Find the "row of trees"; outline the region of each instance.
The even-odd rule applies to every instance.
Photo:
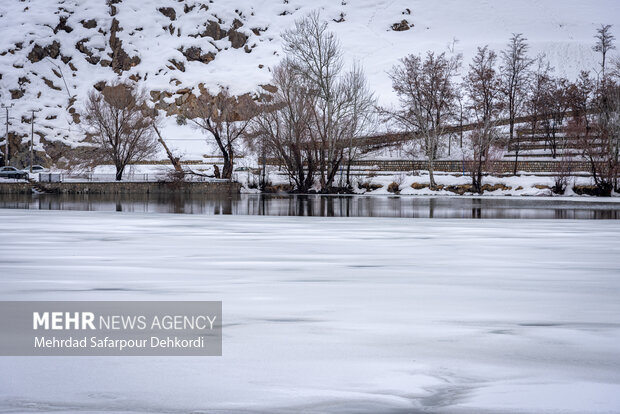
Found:
[[[461,137],[461,146],[465,147],[474,190],[481,191],[483,176],[499,149],[509,144],[514,150],[516,172],[521,142],[515,128],[517,124],[527,124],[533,134],[543,132],[555,158],[566,141],[560,133],[570,115],[571,128],[584,158],[590,162],[596,184],[606,188],[618,187],[618,63],[610,70],[607,63],[609,52],[614,49],[614,39],[609,26],[601,26],[597,32],[594,50],[601,54],[601,67],[595,78],[586,70],[574,81],[555,76],[545,56],[529,57],[527,39],[521,34],[513,34],[506,48],[498,53],[486,46],[480,47],[462,76],[462,56],[454,52],[454,47],[444,53],[427,52],[425,56],[411,55],[404,58],[389,73],[400,104],[392,108],[379,108],[361,67],[357,65],[345,71],[339,41],[316,12],[312,13],[283,34],[285,57],[273,70],[274,92],[257,101],[246,95],[240,97],[232,96],[223,88],[215,97],[205,93],[183,109],[183,117],[202,130],[217,144],[224,161],[221,177],[230,179],[241,141],[262,158],[276,157],[300,193],[316,185],[323,191],[329,191],[334,185],[337,173],[346,169],[346,184],[350,186],[350,165],[364,149],[363,140],[356,138],[371,132],[381,118],[396,125],[415,143],[412,157],[425,157],[428,162],[431,188],[435,187],[434,163],[457,130]],[[155,112],[147,106],[145,96],[123,83],[105,88],[101,95],[93,91],[86,105],[85,118],[93,139],[89,158],[111,160],[116,166],[119,180],[127,163],[152,155],[159,143],[166,145],[157,127],[158,119]],[[178,162],[165,146],[171,160],[180,173]],[[502,125],[507,126],[508,134],[501,134]]]
[[[568,143],[566,131],[583,157],[590,163],[595,182],[603,194],[608,194],[613,187],[618,188],[619,158],[618,116],[619,60],[610,71],[607,67],[607,54],[615,47],[609,24],[598,28],[593,50],[601,54],[601,67],[595,80],[588,71],[582,71],[576,81],[554,76],[553,69],[544,56],[529,57],[527,39],[521,34],[514,34],[509,41],[507,47],[498,54],[487,46],[479,47],[464,76],[459,78],[462,61],[461,55],[448,52],[438,54],[429,51],[424,57],[415,55],[406,56],[390,73],[400,104],[398,108],[384,111],[418,144],[415,153],[424,155],[428,161],[431,189],[436,185],[433,175],[434,163],[455,125],[469,124],[467,145],[469,152],[467,162],[475,191],[481,191],[483,172],[488,171],[497,153],[508,145],[515,150],[514,174],[517,170],[521,142],[514,126],[518,124],[528,124],[532,135],[543,133],[554,159]],[[507,141],[502,139],[501,128],[505,124],[508,128]],[[571,114],[571,128],[564,128]],[[562,168],[569,164],[564,161]]]

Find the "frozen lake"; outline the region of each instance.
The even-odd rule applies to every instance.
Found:
[[[354,218],[223,216],[0,209],[0,226],[5,241],[0,252],[0,300],[223,300],[223,357],[165,357],[0,357],[0,413],[28,412],[207,413],[603,413],[620,412],[620,220],[413,220],[402,218]]]
[[[566,197],[526,197],[490,196],[478,197],[456,196],[369,196],[260,194],[224,195],[184,194],[167,193],[163,194],[136,194],[114,195],[77,194],[1,195],[0,208],[43,210],[66,210],[173,213],[210,215],[318,216],[323,217],[391,217],[414,218],[488,218],[511,219],[620,219],[620,198]]]

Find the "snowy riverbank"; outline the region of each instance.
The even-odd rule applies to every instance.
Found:
[[[224,305],[224,357],[199,358],[0,358],[0,412],[238,412],[375,413],[379,412],[504,413],[609,413],[620,408],[620,352],[620,299],[620,221],[485,220],[431,220],[171,215],[0,210],[0,225],[7,243],[0,252],[0,300],[222,300]]]

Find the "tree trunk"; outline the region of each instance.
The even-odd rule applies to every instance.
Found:
[[[311,158],[309,158],[307,164],[307,168],[308,170],[306,176],[305,174],[304,188],[304,192],[308,192],[309,189],[313,186],[314,182],[314,177],[315,167],[316,167]]]
[[[481,183],[482,179],[482,169],[483,165],[482,160],[482,155],[478,156],[474,155],[471,162],[473,162],[471,175],[472,177],[472,192],[482,194],[482,187]]]
[[[480,159],[477,174],[477,192],[480,194],[482,194],[482,162]]]
[[[231,179],[233,170],[232,154],[227,153],[224,157],[224,162],[222,170],[222,178],[225,179]]]
[[[179,158],[175,157],[174,156],[165,142],[157,126],[153,124],[153,127],[157,135],[158,135],[159,141],[162,145],[165,150],[168,157],[171,163],[177,172],[181,174],[185,174],[181,166]]]
[[[350,174],[351,168],[351,161],[350,159],[347,163],[346,176],[346,181],[347,187],[351,188]]]
[[[331,168],[331,169],[328,173],[327,180],[324,188],[322,189],[327,191],[331,188],[337,174],[340,166],[341,161],[340,159],[336,161],[335,161]]]
[[[116,165],[116,175],[115,180],[117,181],[121,181],[125,165]]]
[[[297,190],[300,192],[306,192],[307,190],[305,183],[305,177],[303,168],[303,164],[302,166],[298,166],[298,168],[297,175],[295,179],[297,186]]]
[[[433,160],[430,158],[429,157],[428,166],[429,178],[430,182],[429,183],[429,187],[431,190],[435,190],[436,186],[436,183],[434,179],[434,169]]]
[[[515,153],[515,159],[513,171],[513,175],[517,175],[518,165],[519,148],[517,145],[517,149]]]

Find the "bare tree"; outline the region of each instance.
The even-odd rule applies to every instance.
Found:
[[[592,106],[592,102],[595,85],[588,71],[581,71],[579,76],[576,81],[570,84],[567,91],[567,97],[570,107],[573,112],[573,121],[578,124],[582,124],[587,128],[589,128],[589,118],[588,113]]]
[[[576,139],[583,158],[589,163],[594,183],[598,190],[598,195],[609,196],[614,188],[618,190],[620,170],[620,86],[613,81],[599,84],[593,102],[593,106],[596,116],[592,123],[591,131],[583,123],[571,125],[570,132]]]
[[[605,80],[606,58],[609,51],[615,49],[614,40],[615,42],[615,36],[611,32],[612,25],[607,25],[601,24],[597,31],[595,37],[596,41],[593,47],[594,51],[601,54],[601,79]]]
[[[613,59],[612,64],[612,69],[610,74],[615,78],[616,82],[620,79],[620,56],[617,56]]]
[[[564,194],[566,189],[569,185],[570,179],[572,173],[570,161],[571,161],[570,157],[564,152],[561,157],[561,161],[556,163],[556,170],[554,171],[553,178],[554,184],[551,189],[554,193],[559,194]]]
[[[545,99],[545,104],[548,108],[549,116],[545,123],[546,135],[546,141],[551,150],[552,158],[557,158],[559,151],[565,149],[566,145],[566,140],[562,137],[558,135],[561,131],[563,127],[565,119],[571,104],[569,95],[569,81],[564,78],[558,78],[553,80],[551,88],[549,88]]]
[[[235,158],[238,150],[237,145],[246,131],[251,120],[257,114],[257,106],[249,95],[232,96],[227,89],[223,88],[214,97],[206,93],[201,94],[190,107],[185,110],[185,117],[200,129],[208,133],[218,146],[223,159],[223,165],[221,177],[225,179],[231,179],[233,171]]]
[[[347,96],[346,100],[350,106],[347,122],[349,123],[345,139],[348,139],[348,143],[344,141],[344,161],[346,164],[346,185],[351,188],[351,165],[363,152],[366,147],[361,140],[356,138],[365,135],[370,135],[374,130],[377,123],[376,98],[369,88],[363,69],[359,65],[355,65],[351,71],[346,76],[344,80],[345,89]]]
[[[430,188],[434,189],[436,185],[434,178],[434,162],[437,157],[442,136],[446,133],[449,120],[453,118],[453,112],[457,96],[457,92],[454,80],[461,62],[461,55],[448,57],[445,53],[436,56],[433,52],[428,52],[424,60],[420,56],[410,55],[401,60],[401,64],[394,67],[390,73],[393,87],[399,98],[400,108],[390,112],[390,116],[410,134],[419,138],[417,142],[428,163],[428,168],[430,179]]]
[[[277,157],[289,177],[295,184],[297,191],[305,193],[312,187],[316,171],[315,146],[311,138],[309,130],[311,122],[311,108],[313,104],[313,94],[309,92],[299,78],[298,73],[293,69],[291,60],[286,59],[273,69],[273,75],[272,84],[278,89],[262,103],[259,115],[252,121],[250,146],[259,150],[263,158],[270,154]]]
[[[457,90],[457,94],[456,103],[457,101],[456,110],[458,120],[459,130],[459,146],[462,150],[463,146],[464,130],[464,125],[465,121],[468,121],[466,110],[466,105],[464,93],[460,90],[461,89]]]
[[[499,136],[496,129],[497,122],[501,108],[500,90],[500,81],[495,68],[497,57],[495,52],[486,47],[479,48],[470,65],[469,70],[465,78],[464,84],[469,100],[469,110],[477,124],[470,136],[470,141],[472,153],[472,161],[470,167],[473,191],[482,192],[482,175],[487,165],[493,148]]]
[[[526,99],[525,94],[529,77],[529,70],[534,61],[527,55],[529,47],[527,40],[521,33],[513,34],[508,43],[506,49],[501,52],[501,58],[502,64],[500,68],[500,77],[502,84],[502,90],[509,121],[509,132],[510,142],[514,141],[514,130],[515,120],[523,110],[523,105]],[[519,146],[518,141],[515,145]]]
[[[355,68],[349,72],[343,72],[342,51],[338,39],[328,28],[327,23],[322,20],[318,12],[314,12],[306,17],[296,21],[294,28],[283,33],[284,49],[288,54],[291,69],[295,71],[299,81],[303,82],[306,92],[313,95],[312,105],[309,109],[311,115],[309,132],[315,148],[315,157],[322,191],[328,191],[332,185],[344,158],[346,146],[351,144],[354,135],[359,129],[360,121],[367,116],[361,112],[373,109],[366,103],[374,100],[366,87],[363,71]]]
[[[153,135],[153,128],[156,124],[156,116],[153,110],[146,105],[147,100],[144,92],[136,90],[134,86],[127,84],[117,83],[104,88],[101,93],[93,91],[88,96],[83,117],[86,131],[92,138],[93,145],[81,154],[81,161],[93,165],[106,161],[112,163],[116,169],[116,180],[120,181],[127,165],[137,162],[154,155],[157,151],[157,142]]]
[[[530,136],[535,136],[542,124],[547,125],[547,120],[550,115],[550,109],[548,106],[547,99],[550,94],[553,87],[554,79],[552,73],[553,69],[544,55],[539,55],[536,60],[536,68],[532,71],[530,81],[528,84],[528,92],[525,104],[526,111],[529,118],[530,130]],[[515,163],[513,171],[516,175],[520,143],[518,139],[514,144],[516,149],[515,159]]]
[[[576,81],[565,85],[565,92],[559,93],[557,89],[557,81],[553,81],[549,76],[548,88],[542,95],[548,97],[543,99],[543,103],[550,108],[546,111],[550,113],[551,118],[556,117],[556,123],[561,114],[551,114],[558,109],[560,113],[564,108],[573,110],[572,120],[568,122],[566,130],[566,136],[563,142],[564,150],[567,147],[568,139],[577,133],[576,147],[582,149],[584,154],[594,155],[592,145],[596,139],[591,141],[591,131],[589,119],[589,112],[592,107],[594,84],[590,78],[589,72],[583,70]],[[571,165],[571,155],[564,151],[561,156],[560,162],[555,163],[556,167],[553,177],[554,183],[552,191],[557,194],[564,194],[569,183],[572,172]],[[552,103],[547,105],[548,98],[553,99],[565,100],[566,106],[560,103]],[[556,93],[552,92],[555,87]],[[551,122],[547,120],[547,125]]]
[[[619,191],[620,159],[620,84],[610,80],[603,85],[598,93],[598,98],[596,102],[597,110],[599,116],[597,122],[597,127],[601,142],[602,170],[606,180],[610,182],[615,190]]]

